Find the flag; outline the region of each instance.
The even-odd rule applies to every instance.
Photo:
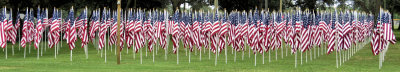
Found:
[[[1,16],[0,14],[1,19],[0,20],[3,22],[0,22],[1,23],[0,26],[0,31],[1,29],[0,36],[0,46],[3,48],[5,48],[7,44],[6,40],[7,42],[6,28],[7,30],[7,21],[8,23],[6,16],[6,9],[5,6],[2,10]]]
[[[176,10],[173,19],[174,17],[174,20],[169,22],[173,24],[172,29],[174,30],[171,31],[172,35],[173,49],[173,51],[174,55],[177,51],[179,47],[179,37],[180,39],[179,34],[179,30],[180,32],[179,28],[178,23],[179,25],[179,20],[178,22],[179,18],[178,20],[179,14],[178,16],[179,12],[177,9],[177,12]]]
[[[7,30],[6,28],[7,34],[7,38],[8,36],[7,41],[11,41],[13,45],[14,44],[16,43],[16,39],[17,31],[15,27],[12,22],[13,22],[12,15],[12,11],[9,12],[9,16],[8,20],[9,18],[7,25]]]
[[[51,25],[50,31],[49,36],[50,34],[49,39],[49,43],[50,41],[49,46],[50,48],[54,47],[57,43],[58,45],[59,40],[60,34],[59,35],[60,28],[59,28],[61,20],[60,22],[59,18],[60,20],[60,16],[58,12],[60,10],[54,9],[53,14]]]
[[[74,18],[74,11],[72,7],[69,13],[67,23],[68,27],[67,32],[67,42],[69,46],[69,47],[71,51],[74,47],[75,49],[75,41],[77,40],[76,36],[77,38],[76,31],[76,26]]]
[[[107,16],[108,18],[107,10],[104,8],[102,17],[101,22],[102,23],[98,26],[100,26],[99,35],[99,49],[102,49],[105,45],[105,36],[107,29],[107,23],[106,25],[107,21]]]
[[[26,42],[28,41],[28,37],[29,33],[28,35],[29,32],[29,28],[28,30],[29,26],[28,28],[29,23],[28,25],[29,16],[28,12],[29,12],[27,8],[26,11],[26,12],[24,20],[22,32],[21,45],[23,48],[26,46]]]
[[[40,40],[41,42],[43,28],[41,11],[39,7],[38,9],[37,16],[37,23],[35,31],[35,37],[34,41],[35,39],[34,47],[37,49],[39,46]]]
[[[87,8],[85,8],[85,9],[82,14],[84,14],[80,16],[80,20],[78,20],[82,23],[79,25],[83,25],[79,27],[80,32],[79,36],[80,36],[82,42],[81,47],[82,48],[88,44],[89,40],[88,41],[88,37],[87,33],[88,35],[87,29],[88,25],[87,24]]]

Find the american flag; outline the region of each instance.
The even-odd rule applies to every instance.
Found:
[[[289,18],[290,16],[289,21],[287,25],[287,30],[286,28],[288,40],[287,42],[289,46],[290,44],[292,50],[294,47],[295,49],[294,45],[294,41],[295,43],[294,38],[294,34],[295,34],[294,30],[294,26],[296,22],[295,21],[295,17],[294,19],[295,15],[295,14],[289,15]]]
[[[67,37],[67,42],[69,46],[69,47],[71,51],[74,47],[75,49],[75,41],[77,40],[76,36],[77,38],[76,29],[76,25],[75,27],[76,23],[75,25],[74,15],[74,11],[72,7],[69,13],[67,24],[68,24]]]
[[[104,7],[102,18],[101,22],[102,21],[100,25],[98,26],[100,26],[99,39],[99,49],[102,49],[105,45],[105,39],[107,28],[107,23],[106,25],[107,21],[107,16],[108,18],[107,14],[108,16],[107,11]]]
[[[29,26],[28,28],[29,23],[28,25],[29,21],[28,23],[29,17],[29,12],[28,14],[29,10],[27,9],[26,8],[26,12],[24,20],[22,32],[21,45],[23,48],[26,46],[26,42],[28,41],[28,34],[29,36],[28,32],[29,34],[29,28],[28,30]]]
[[[9,13],[9,16],[8,20],[9,18],[7,25],[7,30],[6,28],[7,34],[7,38],[8,36],[7,41],[11,41],[13,45],[14,44],[16,43],[16,39],[17,31],[12,22],[13,22],[12,15],[12,9]]]
[[[218,16],[218,10],[216,10],[213,21],[212,27],[210,41],[211,39],[211,45],[212,43],[211,48],[214,53],[216,53],[217,49],[218,47],[219,49],[218,44],[218,40],[219,42],[218,38],[220,29],[220,22]]]
[[[34,39],[35,32],[34,31],[34,23],[33,19],[34,21],[34,16],[33,11],[34,11],[31,7],[30,12],[29,16],[30,14],[29,23],[28,22],[29,26],[27,27],[29,27],[29,31],[28,40],[29,43],[33,41]]]
[[[142,48],[144,44],[143,44],[142,40],[143,41],[142,25],[143,17],[142,11],[138,11],[140,12],[137,12],[137,16],[134,28],[134,33],[135,47],[136,50],[134,51],[138,52],[139,48]]]
[[[251,41],[249,45],[251,46],[251,50],[252,49],[254,54],[256,54],[258,50],[261,50],[258,48],[258,44],[259,38],[258,39],[259,34],[259,30],[258,23],[259,25],[258,13],[259,12],[255,11],[253,17],[251,11],[250,13],[250,17],[251,23],[249,31],[249,41]]]
[[[5,48],[7,44],[6,43],[6,39],[7,39],[6,35],[6,31],[7,25],[6,25],[8,21],[7,22],[6,13],[6,8],[5,7],[1,10],[3,10],[1,14],[0,15],[1,18],[0,19],[2,22],[0,22],[1,23],[0,26],[0,31],[1,29],[0,36],[0,46],[3,48]]]
[[[383,24],[383,36],[384,34],[383,39],[393,44],[397,43],[396,42],[396,39],[394,38],[396,38],[394,34],[393,34],[391,22],[392,19],[389,17],[391,17],[390,13],[386,12],[385,13],[385,14],[383,18],[384,23]]]
[[[78,21],[80,21],[82,26],[81,26],[79,30],[80,30],[80,34],[79,35],[82,41],[81,48],[85,48],[83,47],[86,46],[89,42],[88,36],[87,33],[88,35],[87,29],[88,27],[87,22],[88,24],[87,20],[87,16],[88,18],[87,13],[88,9],[86,7],[84,11],[83,10],[83,15],[80,16],[80,20]]]
[[[147,21],[144,21],[143,26],[144,24],[143,31],[145,39],[148,41],[148,48],[150,52],[153,50],[154,42],[153,27],[151,23],[152,19],[150,18],[152,17],[151,14],[147,14],[145,18],[143,19]]]
[[[197,46],[198,50],[201,50],[200,37],[201,34],[199,33],[201,32],[200,25],[200,20],[201,22],[200,17],[200,13],[195,12],[194,16],[195,15],[194,19],[195,18],[192,26],[193,36],[193,40],[195,45]]]
[[[99,12],[101,11],[98,10],[96,10],[92,12],[92,16],[90,29],[89,32],[90,30],[89,34],[91,34],[89,36],[92,42],[93,41],[94,41],[96,34],[95,34],[97,30],[98,30],[100,26],[99,27],[100,19],[100,13]]]
[[[337,51],[339,51],[343,49],[344,47],[344,37],[343,39],[344,35],[344,30],[342,24],[343,21],[342,20],[340,17],[342,17],[342,14],[340,13],[337,19],[339,20],[335,22],[337,23],[335,24],[336,26],[335,27],[338,34],[338,39],[337,37],[338,41],[338,45],[337,43],[338,46]]]
[[[239,27],[241,27],[238,29],[241,29],[239,33],[240,33],[240,36],[236,36],[239,37],[239,47],[242,48],[240,49],[244,51],[245,42],[247,38],[248,30],[248,24],[249,26],[248,22],[249,23],[247,19],[247,13],[246,12],[242,12],[241,18],[241,22],[242,22]]]
[[[133,12],[131,8],[128,12],[127,22],[126,27],[127,28],[126,31],[125,30],[127,36],[124,38],[126,38],[127,48],[128,48],[132,47],[130,46],[133,45],[133,31],[132,33],[134,24],[132,23],[134,23],[133,18],[133,13],[132,15]]]
[[[237,15],[235,19],[237,19],[236,22],[235,24],[234,22],[234,27],[231,29],[234,31],[232,37],[233,35],[233,46],[236,51],[240,51],[241,49],[240,50],[240,46],[239,42],[240,44],[241,28],[240,30],[241,26],[241,23],[240,25],[241,18],[240,20],[241,16],[240,12],[237,12],[236,15]]]
[[[149,13],[147,20],[148,24],[145,23],[145,28],[147,29],[146,36],[148,36],[147,41],[148,39],[148,48],[150,52],[154,49],[154,46],[156,42],[154,41],[156,41],[155,37],[154,33],[155,35],[155,27],[153,21],[152,21],[155,14],[156,13],[151,13],[150,11],[150,15]]]
[[[172,35],[173,49],[173,53],[176,53],[179,47],[179,30],[180,32],[179,28],[178,23],[179,25],[179,20],[178,22],[179,18],[178,20],[179,15],[179,11],[177,11],[179,10],[175,11],[174,17],[173,15],[174,20],[172,20],[169,22],[173,24],[172,29],[174,30],[171,31]]]
[[[34,47],[37,49],[41,40],[42,36],[43,28],[42,19],[41,10],[42,9],[38,8],[37,15],[37,23],[35,31],[35,37],[34,41],[35,39]]]
[[[224,15],[221,22],[222,22],[221,24],[220,31],[220,35],[219,40],[220,40],[219,42],[220,50],[221,53],[222,49],[225,49],[226,45],[224,44],[227,42],[226,37],[228,36],[230,21],[227,20],[227,13],[225,9]]]
[[[294,18],[296,22],[295,21],[294,27],[295,25],[294,30],[294,46],[293,44],[294,47],[292,49],[292,53],[296,53],[298,48],[299,50],[301,45],[302,44],[300,44],[302,40],[301,39],[302,35],[301,37],[302,34],[301,33],[303,26],[302,27],[303,22],[301,18],[301,13],[302,15],[301,11],[298,10],[296,13],[295,17]]]
[[[212,27],[212,24],[209,19],[212,19],[208,17],[211,17],[211,15],[208,15],[203,17],[206,18],[204,20],[204,24],[202,25],[203,29],[202,27],[203,31],[202,32],[202,38],[201,36],[202,40],[201,40],[203,45],[204,45],[206,49],[209,48],[210,35]],[[208,14],[210,14],[209,11]]]
[[[158,34],[160,38],[160,42],[159,43],[163,49],[166,49],[167,37],[166,39],[167,35],[166,25],[167,23],[166,19],[168,18],[165,18],[167,14],[166,10],[163,10],[165,11],[161,13],[159,18],[158,33]]]
[[[60,18],[59,12],[58,11],[60,10],[54,9],[53,13],[53,17],[52,19],[50,31],[49,36],[50,34],[49,39],[49,43],[50,41],[49,46],[50,48],[54,47],[57,43],[58,45],[60,35],[59,32],[59,28],[60,30],[59,26],[61,21],[59,20]]]
[[[15,26],[16,30],[19,30],[20,24],[20,13],[18,8],[17,13]]]
[[[112,20],[111,18],[112,21],[110,33],[110,38],[109,45],[111,45],[115,44],[117,37],[116,33],[117,35],[117,21],[115,21],[117,17],[116,14],[116,12],[114,12],[113,15]]]

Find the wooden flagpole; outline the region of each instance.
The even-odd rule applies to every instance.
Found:
[[[120,25],[118,25],[122,22],[120,22],[121,18],[120,19],[121,15],[120,12],[121,14],[121,0],[118,0],[117,3],[118,10],[116,11],[118,11],[117,16],[118,16],[117,19],[117,25],[118,23],[117,28],[117,45],[116,43],[117,48],[121,48],[120,47],[120,43],[119,45],[120,41]],[[119,66],[120,62],[120,58],[121,52],[120,54],[121,50],[119,49],[117,51],[117,63]]]

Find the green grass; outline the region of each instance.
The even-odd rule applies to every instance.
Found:
[[[70,52],[65,43],[57,56],[57,59],[54,58],[54,48],[46,50],[38,61],[36,54],[37,51],[32,48],[31,53],[28,53],[26,59],[23,58],[23,47],[20,51],[16,45],[15,47],[15,55],[11,56],[11,45],[8,45],[8,59],[5,59],[4,52],[1,50],[0,61],[0,72],[15,72],[38,71],[48,71],[52,72],[56,71],[65,72],[100,72],[133,71],[172,71],[200,71],[204,72],[215,71],[222,71],[235,72],[240,71],[275,72],[295,72],[293,71],[308,72],[312,71],[319,72],[340,72],[344,71],[351,72],[371,72],[384,71],[389,72],[396,71],[400,71],[400,64],[399,43],[390,46],[384,63],[382,69],[378,69],[378,56],[372,56],[370,44],[368,42],[364,47],[341,66],[336,69],[335,53],[328,55],[325,54],[307,63],[304,61],[302,65],[300,65],[300,56],[298,56],[298,65],[296,69],[294,66],[294,55],[284,56],[282,60],[280,49],[278,52],[278,60],[275,60],[275,51],[272,51],[271,62],[268,61],[268,53],[265,54],[265,64],[262,64],[262,55],[257,54],[257,66],[254,66],[254,55],[253,53],[249,59],[248,51],[245,51],[244,60],[242,60],[241,52],[238,53],[236,62],[234,62],[233,55],[230,48],[228,48],[228,63],[225,65],[225,56],[223,51],[219,57],[217,66],[214,66],[215,55],[211,53],[211,59],[208,58],[208,52],[202,54],[202,61],[199,60],[199,54],[195,55],[193,51],[191,58],[191,63],[188,63],[188,56],[185,55],[185,49],[180,46],[179,57],[179,64],[176,63],[176,54],[172,54],[172,46],[168,50],[168,59],[164,60],[164,50],[160,49],[155,57],[155,63],[152,62],[152,53],[148,52],[147,58],[143,49],[143,64],[140,64],[140,53],[136,53],[136,58],[133,58],[132,50],[130,49],[128,55],[125,48],[122,52],[122,58],[120,66],[116,64],[116,55],[108,50],[107,51],[107,63],[104,62],[104,56],[102,59],[92,43],[89,44],[89,59],[85,59],[84,50],[77,43],[78,48],[73,49],[73,61],[70,61]],[[394,32],[399,40],[400,33],[396,29]],[[80,41],[76,42],[80,43]]]

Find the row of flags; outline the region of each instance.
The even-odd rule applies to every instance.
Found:
[[[237,51],[245,51],[246,45],[250,46],[254,54],[267,52],[271,50],[282,48],[283,43],[290,45],[292,53],[309,51],[315,46],[328,49],[326,53],[329,54],[334,51],[340,51],[349,49],[358,42],[364,42],[368,37],[372,35],[371,43],[373,55],[376,55],[386,47],[388,43],[395,43],[396,39],[391,28],[391,16],[389,12],[381,10],[377,24],[373,24],[373,15],[362,12],[345,10],[343,11],[312,11],[308,10],[304,11],[297,10],[282,12],[270,12],[265,10],[237,11],[228,11],[219,12],[219,10],[205,12],[201,11],[181,11],[177,10],[173,13],[170,13],[165,10],[159,10],[129,9],[121,11],[120,38],[120,43],[116,43],[117,37],[117,11],[107,8],[93,10],[89,18],[88,9],[86,8],[80,12],[79,16],[75,17],[73,6],[68,13],[67,17],[63,19],[61,10],[54,8],[53,13],[51,18],[49,18],[48,9],[38,7],[35,18],[34,13],[32,8],[27,8],[22,26],[21,46],[25,47],[27,43],[34,41],[35,48],[38,48],[45,29],[49,28],[47,35],[49,46],[51,48],[58,44],[62,34],[67,43],[70,50],[74,49],[78,36],[82,41],[82,48],[90,42],[95,42],[94,40],[98,35],[99,39],[99,49],[104,48],[106,44],[112,45],[119,44],[123,49],[125,43],[128,48],[133,48],[137,52],[139,48],[144,48],[146,44],[149,45],[147,49],[151,52],[158,43],[165,50],[168,42],[168,36],[171,36],[173,47],[173,53],[176,53],[179,47],[179,43],[183,43],[184,48],[189,48],[190,51],[196,50],[202,50],[202,48],[210,49],[214,53],[218,53],[230,46]],[[0,46],[4,48],[8,40],[15,45],[16,39],[17,31],[20,26],[20,17],[15,22],[12,18],[12,10],[7,11],[5,6],[0,15],[1,24],[0,31]],[[326,42],[327,47],[320,47]],[[16,12],[19,17],[19,11]],[[106,38],[108,34],[110,38]]]

